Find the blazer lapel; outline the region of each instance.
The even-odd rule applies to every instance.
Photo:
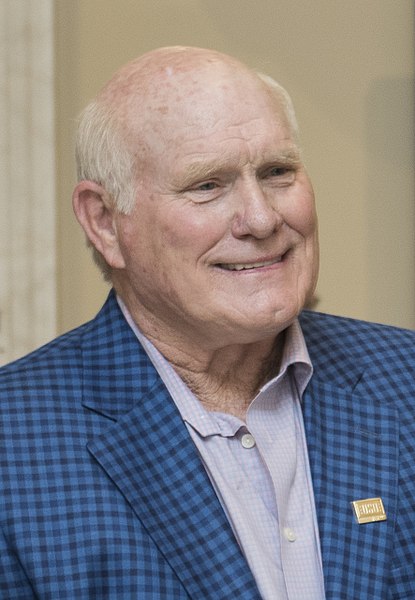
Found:
[[[161,381],[124,417],[117,422],[109,432],[89,444],[89,449],[123,494],[148,532],[178,576],[192,598],[217,599],[235,597],[247,599],[258,599],[259,595],[246,562],[243,558],[229,525],[186,429]]]
[[[244,600],[261,600],[255,582],[180,415],[158,375],[130,329],[110,298],[111,318],[106,320],[105,336],[102,331],[100,338],[110,342],[98,344],[96,334],[84,351],[84,406],[114,420],[106,431],[90,440],[88,449],[121,492],[183,584],[190,597],[217,600],[228,598],[240,598]]]
[[[342,598],[385,598],[387,565],[390,556],[397,502],[398,450],[398,424],[396,412],[391,406],[361,392],[364,387],[358,385],[353,389],[345,390],[314,377],[303,398],[304,416],[321,542],[322,556],[327,600],[338,600]],[[351,501],[380,497],[385,507],[388,520],[363,524],[357,524],[351,506]]]

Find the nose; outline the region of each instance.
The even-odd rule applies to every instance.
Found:
[[[276,200],[271,197],[269,193],[265,193],[258,181],[241,184],[235,192],[237,209],[236,209],[232,224],[232,233],[234,237],[239,238],[250,236],[260,239],[265,239],[277,231],[283,222],[282,218],[276,207]]]

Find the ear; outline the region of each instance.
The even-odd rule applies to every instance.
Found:
[[[114,268],[125,268],[125,263],[119,245],[116,225],[114,215],[113,203],[110,196],[102,186],[92,181],[82,180],[75,188],[73,195],[73,208],[77,219],[84,231],[89,241],[104,258],[109,265]]]

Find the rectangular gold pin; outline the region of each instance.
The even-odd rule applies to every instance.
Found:
[[[379,498],[372,498],[353,501],[352,504],[354,512],[356,519],[359,524],[374,522],[379,521],[383,521],[387,519],[386,513],[383,504],[382,499],[378,497]]]

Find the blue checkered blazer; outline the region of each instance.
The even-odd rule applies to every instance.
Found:
[[[258,590],[198,456],[173,402],[118,308],[113,293],[96,319],[0,371],[0,599],[80,600],[85,599],[144,600],[260,600]],[[415,599],[415,333],[313,313],[303,313],[302,324],[316,372],[304,396],[304,415],[320,530],[327,600]],[[359,525],[354,521],[350,501],[381,496],[387,512],[387,521]]]

